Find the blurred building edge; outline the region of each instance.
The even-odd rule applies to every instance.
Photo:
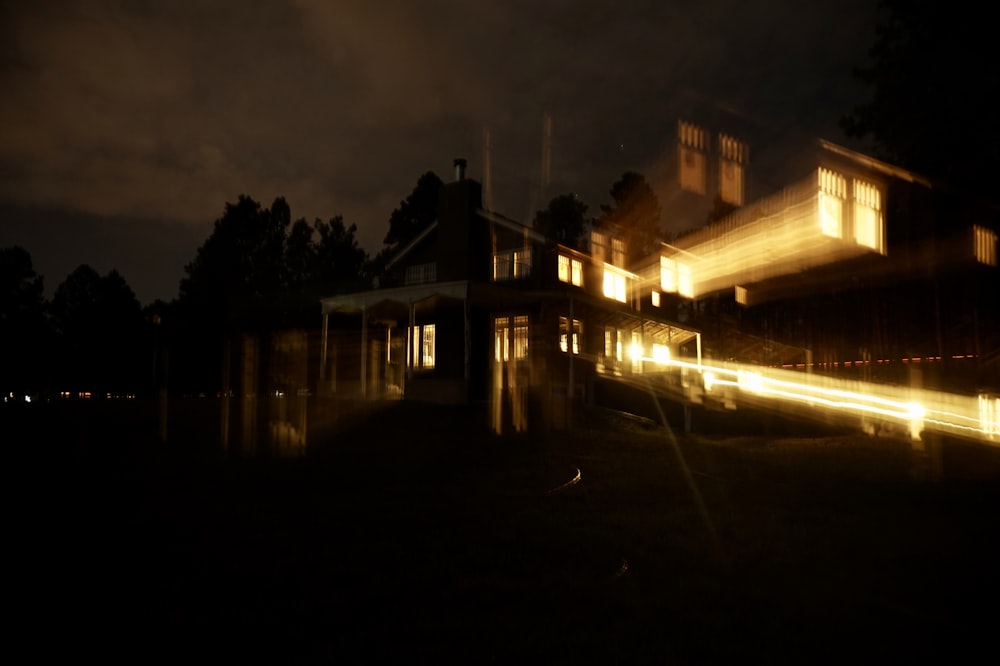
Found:
[[[543,237],[530,227],[483,207],[481,183],[467,177],[465,160],[455,160],[455,180],[442,188],[436,221],[391,257],[376,289],[323,298],[316,395],[367,401],[406,400],[487,404],[492,426],[498,433],[571,426],[574,407],[593,399],[595,383],[605,376],[632,378],[663,373],[664,359],[706,357],[897,383],[911,382],[917,362],[922,386],[970,392],[1000,385],[1000,324],[996,305],[998,205],[992,201],[938,185],[907,171],[825,141],[802,147],[798,158],[786,161],[781,188],[756,193],[748,180],[749,146],[722,131],[714,142],[707,130],[682,121],[664,211],[668,227],[689,229],[644,258],[629,264],[625,228],[591,232],[588,251],[582,252]]]
[[[654,346],[696,356],[698,332],[673,320],[650,302],[652,289],[625,265],[624,241],[614,234],[595,234],[590,254],[557,244],[525,225],[483,208],[481,183],[465,177],[464,162],[457,162],[456,179],[442,189],[436,222],[392,257],[377,289],[322,299],[323,321],[318,394],[370,400],[415,400],[448,403],[480,403],[487,406],[493,430],[503,433],[568,426],[573,402],[586,401],[596,374],[628,375],[642,372],[643,356],[651,358]]]

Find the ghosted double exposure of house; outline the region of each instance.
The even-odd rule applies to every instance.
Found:
[[[745,144],[722,132],[714,134],[692,123],[680,122],[672,195],[665,215],[688,215],[685,228],[661,253],[632,269],[645,278],[661,270],[664,291],[679,294],[668,301],[669,315],[703,330],[705,357],[836,373],[865,379],[913,383],[916,367],[917,380],[953,389],[997,385],[1000,372],[1000,310],[997,306],[997,235],[1000,207],[984,193],[963,191],[960,186],[948,186],[827,141],[808,141],[785,147],[767,146],[769,164],[761,165],[755,179],[748,179],[749,151]]]
[[[481,184],[465,177],[465,160],[455,160],[455,180],[441,188],[437,220],[391,258],[378,285],[370,290],[322,299],[323,327],[318,394],[370,400],[399,399],[487,405],[493,427],[499,432],[522,431],[532,424],[559,427],[567,423],[571,403],[589,400],[596,376],[628,376],[656,368],[656,360],[679,354],[697,356],[700,333],[662,315],[658,283],[645,282],[626,267],[624,240],[613,233],[592,234],[589,253],[554,243],[523,224],[483,208]]]

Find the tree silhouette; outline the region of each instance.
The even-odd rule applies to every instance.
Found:
[[[433,172],[426,172],[419,178],[413,191],[392,213],[389,220],[389,226],[383,244],[395,248],[401,248],[411,241],[425,229],[436,219],[439,193],[443,184],[441,179]]]
[[[342,216],[337,215],[326,222],[317,219],[314,225],[319,238],[315,246],[317,263],[311,279],[329,294],[354,290],[365,285],[368,277],[368,255],[359,245],[356,237],[357,225],[345,226]]]
[[[883,159],[950,183],[992,190],[1000,171],[1000,131],[995,120],[996,99],[1000,93],[1000,79],[994,73],[993,25],[988,21],[976,21],[970,13],[944,1],[910,2],[906,0],[883,0],[880,6],[886,17],[877,29],[868,64],[855,70],[856,76],[871,88],[871,98],[841,119],[841,125],[850,136],[873,139],[873,151]]]
[[[102,277],[89,265],[80,265],[56,288],[51,305],[53,321],[57,335],[56,356],[58,367],[55,372],[62,390],[82,391],[88,390],[98,395],[135,393],[148,386],[146,372],[149,367],[144,361],[146,331],[139,302],[122,275],[113,270]]]
[[[34,271],[30,254],[19,245],[0,249],[0,369],[0,390],[19,393],[35,393],[44,388],[48,367],[47,342],[50,332],[46,314],[47,305],[43,296],[44,285],[43,278]]]
[[[660,226],[661,208],[657,197],[643,175],[636,172],[626,172],[612,187],[610,191],[614,206],[602,205],[603,214],[595,224],[595,228],[604,231],[620,230],[626,239],[629,262],[636,261],[656,250],[663,236]]]
[[[585,217],[588,206],[573,194],[565,194],[556,197],[551,200],[546,208],[537,212],[533,221],[533,228],[548,238],[566,246],[581,249],[581,245],[584,239],[588,222]]]

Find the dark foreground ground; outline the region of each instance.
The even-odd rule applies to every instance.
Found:
[[[7,545],[12,634],[30,648],[31,661],[96,658],[137,663],[218,659],[276,663],[843,663],[888,663],[993,661],[1000,589],[1000,451],[946,441],[929,462],[905,442],[846,435],[712,435],[680,437],[635,420],[591,412],[574,433],[497,441],[459,410],[397,405],[317,443],[302,458],[223,459],[154,443],[144,422],[67,417],[56,410],[4,416],[13,527]],[[578,471],[581,482],[553,493]]]

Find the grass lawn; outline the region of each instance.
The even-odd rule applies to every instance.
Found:
[[[460,410],[399,404],[316,441],[302,458],[226,460],[193,456],[143,440],[141,419],[125,427],[86,417],[21,420],[12,437],[25,450],[35,440],[60,443],[17,458],[10,475],[20,498],[22,623],[35,639],[34,655],[95,655],[135,661],[220,658],[287,663],[687,663],[754,662],[789,663],[965,661],[991,647],[997,621],[1000,487],[1000,450],[954,442],[942,443],[931,466],[904,441],[845,434],[800,436],[727,433],[684,436],[635,420],[595,411],[571,434],[535,433],[505,441],[493,437]],[[552,493],[580,470],[580,482]]]

